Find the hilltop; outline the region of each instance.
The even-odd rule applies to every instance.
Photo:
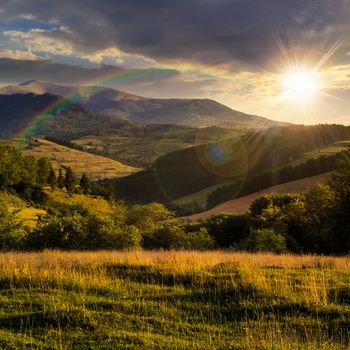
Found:
[[[178,124],[190,126],[201,127],[216,125],[223,125],[238,126],[246,128],[261,128],[278,125],[286,125],[286,123],[282,123],[270,120],[259,116],[251,115],[236,111],[215,101],[208,99],[156,99],[139,96],[110,88],[95,86],[68,86],[60,85],[38,80],[34,80],[16,85],[11,85],[0,88],[0,94],[8,95],[33,93],[36,94],[46,94],[62,96],[75,103],[81,104],[90,111],[97,113],[101,113],[110,115],[131,121],[148,124]]]

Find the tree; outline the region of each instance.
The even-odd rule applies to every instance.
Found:
[[[75,178],[74,174],[71,168],[69,167],[67,167],[64,179],[64,186],[69,193],[72,193],[74,190],[76,181]]]
[[[25,237],[25,231],[22,227],[21,223],[18,219],[16,213],[10,213],[6,207],[0,203],[0,250],[12,250],[19,249],[23,246]]]
[[[350,152],[344,152],[341,160],[338,162],[336,170],[333,174],[329,184],[335,195],[335,204],[333,216],[334,223],[331,234],[332,235],[331,246],[332,251],[339,254],[348,253],[350,252],[350,179]]]
[[[255,252],[262,251],[266,251],[270,252],[281,253],[286,250],[286,242],[284,236],[276,232],[272,229],[263,229],[259,230],[253,229],[247,238],[243,241],[242,246],[243,249]]]
[[[80,185],[81,189],[84,194],[88,194],[90,191],[90,182],[88,177],[84,172],[80,180]]]
[[[144,234],[151,233],[156,229],[160,227],[164,222],[168,221],[172,221],[174,218],[174,214],[164,207],[164,205],[157,203],[153,203],[146,205],[135,205],[131,206],[127,212],[126,225],[133,225],[139,228]]]
[[[52,190],[53,190],[57,183],[57,180],[55,172],[52,167],[49,174],[49,175],[47,179],[48,186],[49,185],[50,185]]]
[[[250,214],[232,215],[225,214],[221,214],[213,217],[209,219],[206,225],[209,233],[214,239],[217,247],[222,248],[234,247],[244,238],[249,234],[249,230],[251,225],[251,219]]]
[[[48,183],[48,180],[51,174],[52,169],[53,171],[52,166],[50,161],[48,158],[42,157],[44,158],[40,158],[37,162],[37,183],[41,185],[44,185]]]
[[[57,180],[57,184],[58,188],[63,189],[64,185],[64,178],[62,169],[59,169]]]
[[[303,232],[304,239],[309,251],[319,253],[331,253],[332,239],[331,234],[334,223],[335,194],[329,185],[319,184],[309,189],[305,194],[305,228]]]

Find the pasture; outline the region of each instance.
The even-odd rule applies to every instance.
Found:
[[[350,258],[237,253],[217,251],[207,252],[144,252],[140,251],[120,252],[72,252],[47,251],[39,253],[0,253],[0,348],[7,349],[246,349],[348,349],[350,342]]]

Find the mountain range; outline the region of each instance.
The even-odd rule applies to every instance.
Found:
[[[143,97],[114,89],[96,86],[68,86],[60,85],[38,80],[33,80],[21,84],[5,86],[0,88],[0,95],[33,94],[23,99],[32,106],[37,104],[39,100],[36,95],[49,95],[65,97],[68,101],[81,104],[83,107],[92,112],[130,121],[145,124],[173,124],[190,126],[194,127],[223,126],[261,129],[266,127],[286,125],[286,123],[277,122],[258,116],[246,114],[232,109],[213,100],[207,99],[158,99]],[[3,114],[5,110],[0,108],[0,119],[4,118]],[[40,100],[42,103],[46,99],[50,99],[48,96]],[[14,101],[17,105],[19,97],[17,97]],[[10,103],[9,99],[5,99],[7,104]],[[12,110],[11,105],[6,108]],[[32,103],[28,100],[33,99]],[[41,109],[45,109],[44,105]]]

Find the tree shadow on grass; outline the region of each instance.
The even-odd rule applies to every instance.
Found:
[[[31,330],[31,331],[49,328],[73,328],[78,327],[81,329],[92,331],[95,329],[95,325],[84,316],[83,312],[77,311],[67,311],[51,313],[46,313],[42,312],[35,312],[12,315],[4,317],[0,317],[0,329],[6,329],[20,331]]]

